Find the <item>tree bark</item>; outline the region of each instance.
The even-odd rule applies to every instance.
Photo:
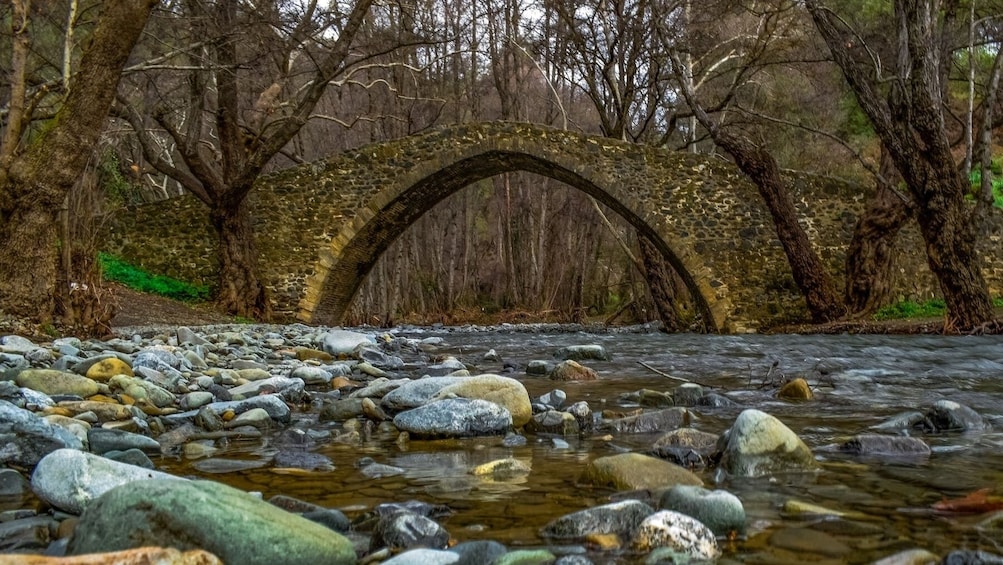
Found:
[[[645,236],[639,232],[637,234],[643,268],[643,273],[648,284],[649,291],[656,308],[659,318],[663,324],[663,330],[668,333],[680,332],[683,328],[676,307],[675,291],[671,282],[672,270],[653,243]]]
[[[58,261],[57,240],[57,215],[62,202],[85,168],[93,147],[101,133],[106,116],[114,98],[121,72],[149,16],[155,0],[103,3],[91,43],[82,56],[78,73],[71,82],[70,89],[49,128],[32,140],[18,139],[17,143],[26,145],[25,152],[15,155],[15,147],[4,147],[3,152],[11,156],[0,176],[0,247],[0,310],[43,323],[51,321],[55,304],[56,266]]]
[[[945,67],[951,56],[942,43],[948,38],[947,22],[952,21],[951,13],[940,14],[927,0],[896,0],[895,11],[899,24],[896,37],[898,52],[896,65],[889,65],[896,73],[884,97],[881,93],[885,87],[872,59],[874,51],[860,46],[855,34],[829,9],[816,0],[806,0],[805,5],[840,69],[908,187],[916,206],[916,217],[925,243],[929,267],[938,281],[948,309],[947,330],[962,330],[974,328],[992,320],[992,305],[975,246],[979,215],[964,200],[969,188],[967,178],[958,170],[950,146],[943,113],[946,79]]]
[[[894,264],[894,244],[900,230],[913,215],[912,204],[890,186],[887,181],[898,176],[886,153],[883,149],[880,170],[882,178],[877,181],[876,192],[855,226],[847,254],[845,297],[847,308],[852,317],[859,318],[873,313],[886,303],[891,290],[891,282]]]
[[[217,301],[222,309],[235,315],[250,319],[266,321],[271,317],[271,304],[268,291],[257,276],[256,271],[258,253],[251,218],[246,200],[244,197],[238,203],[210,208],[210,221],[218,237],[219,276],[218,280]]]
[[[844,316],[846,309],[832,280],[812,246],[807,234],[799,223],[797,211],[781,176],[779,166],[770,154],[750,141],[715,127],[710,131],[714,141],[734,158],[737,165],[755,184],[769,211],[779,240],[787,257],[796,284],[804,296],[812,321],[818,323],[836,320]]]

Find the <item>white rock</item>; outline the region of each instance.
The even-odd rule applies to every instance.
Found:
[[[713,560],[721,555],[714,533],[703,524],[690,516],[669,510],[663,510],[649,516],[643,520],[634,537],[632,546],[639,551],[649,551],[662,547],[667,547],[686,554],[693,559],[706,560]]]
[[[53,452],[43,458],[36,467],[31,478],[32,489],[39,498],[59,509],[75,514],[80,514],[90,501],[115,487],[136,481],[155,479],[176,479],[177,477],[165,473],[115,461],[89,453],[71,449],[61,449]]]
[[[362,345],[373,345],[377,342],[373,336],[365,334],[343,330],[332,330],[322,335],[322,350],[333,356],[346,355],[353,355],[358,347]]]

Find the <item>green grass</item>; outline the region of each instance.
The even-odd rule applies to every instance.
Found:
[[[210,288],[203,286],[198,286],[166,276],[152,274],[119,258],[103,253],[99,253],[98,257],[104,279],[121,283],[130,288],[138,291],[162,296],[186,302],[197,302],[209,300],[210,295]]]
[[[1003,208],[1003,179],[998,171],[994,170],[992,181],[993,205],[999,208]],[[973,190],[976,190],[981,185],[981,171],[976,169],[971,171],[970,176],[970,180]],[[994,161],[994,169],[996,168],[997,162]]]
[[[878,310],[873,316],[873,320],[885,320],[942,317],[943,317],[946,311],[946,305],[943,299],[933,299],[920,302],[909,300],[903,301],[886,306]],[[993,300],[994,307],[1003,307],[1003,298],[998,298]]]
[[[876,312],[873,317],[876,320],[907,319],[915,318],[942,317],[946,310],[945,302],[941,299],[934,299],[921,302],[909,300],[899,302],[883,307]]]

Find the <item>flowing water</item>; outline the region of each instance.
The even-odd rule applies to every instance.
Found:
[[[501,372],[501,364],[481,362],[485,352],[494,348],[504,361],[523,368],[530,359],[551,359],[555,350],[566,345],[599,343],[613,355],[612,361],[584,361],[599,372],[600,381],[558,384],[519,370],[509,375],[522,381],[533,398],[559,387],[567,393],[568,404],[585,399],[596,413],[604,409],[626,411],[636,408],[620,396],[643,388],[668,391],[679,384],[640,364],[726,394],[741,406],[729,408],[694,408],[694,428],[717,434],[728,428],[742,408],[756,408],[776,416],[798,434],[818,455],[821,472],[739,480],[708,469],[701,473],[707,487],[728,489],[742,500],[748,516],[746,535],[724,544],[725,560],[756,563],[869,562],[908,548],[924,548],[941,555],[952,549],[982,549],[1003,554],[1003,528],[986,523],[986,516],[965,516],[936,513],[930,505],[984,488],[1003,495],[1003,431],[922,436],[934,450],[929,458],[909,460],[865,459],[825,451],[825,447],[903,412],[921,410],[944,398],[968,405],[989,419],[1003,422],[1003,340],[995,337],[889,336],[717,336],[644,333],[535,333],[502,327],[488,331],[403,328],[396,335],[418,338],[444,337],[439,354],[450,354],[484,372]],[[588,460],[629,450],[645,451],[659,435],[565,438],[570,447],[558,448],[551,438],[528,435],[525,447],[504,447],[500,438],[396,443],[394,434],[373,433],[360,445],[327,443],[316,451],[335,462],[333,472],[291,473],[269,467],[224,474],[199,473],[188,461],[161,459],[157,465],[178,475],[207,477],[270,496],[284,494],[358,516],[379,503],[414,499],[447,505],[454,513],[440,520],[455,540],[494,539],[513,548],[547,546],[538,529],[557,516],[609,501],[613,493],[575,483]],[[493,481],[469,474],[473,466],[503,457],[515,457],[530,465],[531,473],[509,481]],[[784,402],[773,397],[777,380],[802,375],[816,388],[816,400],[800,403]],[[273,452],[267,441],[229,443],[226,457],[265,461]],[[784,514],[783,505],[792,498],[850,514],[843,518]],[[355,465],[362,456],[404,469],[404,474],[380,479],[365,478]],[[638,558],[624,551],[589,552],[595,563],[629,563]],[[337,432],[338,424],[316,422],[314,415],[302,414],[298,425]]]

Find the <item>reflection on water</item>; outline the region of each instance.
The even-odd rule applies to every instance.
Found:
[[[484,372],[500,372],[502,364],[482,362],[483,353],[494,348],[504,362],[523,367],[532,359],[550,359],[557,348],[571,344],[600,343],[614,356],[612,362],[585,361],[600,374],[599,382],[561,383],[570,404],[585,399],[594,411],[635,409],[619,396],[643,388],[666,391],[679,384],[640,365],[641,361],[665,373],[697,382],[738,402],[738,408],[695,408],[694,428],[717,434],[725,430],[744,407],[754,407],[779,417],[814,449],[822,465],[821,472],[759,479],[738,479],[707,471],[702,474],[705,483],[729,490],[742,500],[748,515],[747,536],[727,546],[726,556],[744,562],[865,562],[916,546],[941,554],[957,548],[1002,551],[1003,533],[983,516],[948,516],[932,511],[932,503],[988,487],[998,494],[1003,490],[1003,432],[922,436],[934,450],[928,458],[910,460],[862,459],[829,451],[825,447],[903,412],[921,409],[947,398],[970,406],[991,420],[1003,418],[1003,340],[990,337],[886,336],[672,336],[656,334],[539,334],[502,330],[490,332],[405,329],[398,334],[420,338],[441,335],[446,341],[440,353],[451,354]],[[263,466],[209,473],[207,463],[166,459],[158,463],[166,470],[183,475],[207,477],[270,496],[281,493],[357,515],[382,502],[416,499],[448,505],[454,513],[441,521],[456,540],[494,539],[515,547],[546,544],[537,531],[556,516],[609,501],[611,493],[575,483],[588,460],[629,450],[645,450],[659,434],[607,437],[566,438],[569,447],[558,449],[550,437],[529,435],[526,446],[504,447],[500,438],[411,443],[398,447],[393,434],[372,433],[359,446],[321,442],[313,452],[330,459],[335,469],[310,472],[275,470],[267,440],[233,441],[219,453],[239,466]],[[805,376],[816,388],[817,400],[798,404],[773,399],[770,383],[789,376]],[[475,476],[470,471],[482,463],[512,457],[526,464],[531,471],[509,477]],[[400,475],[369,479],[356,464],[363,457],[404,470]],[[555,389],[555,383],[515,372],[534,397]],[[298,425],[338,435],[338,426],[303,415]],[[843,517],[806,512],[797,503],[823,506]],[[602,562],[626,557],[608,553],[594,555]]]

